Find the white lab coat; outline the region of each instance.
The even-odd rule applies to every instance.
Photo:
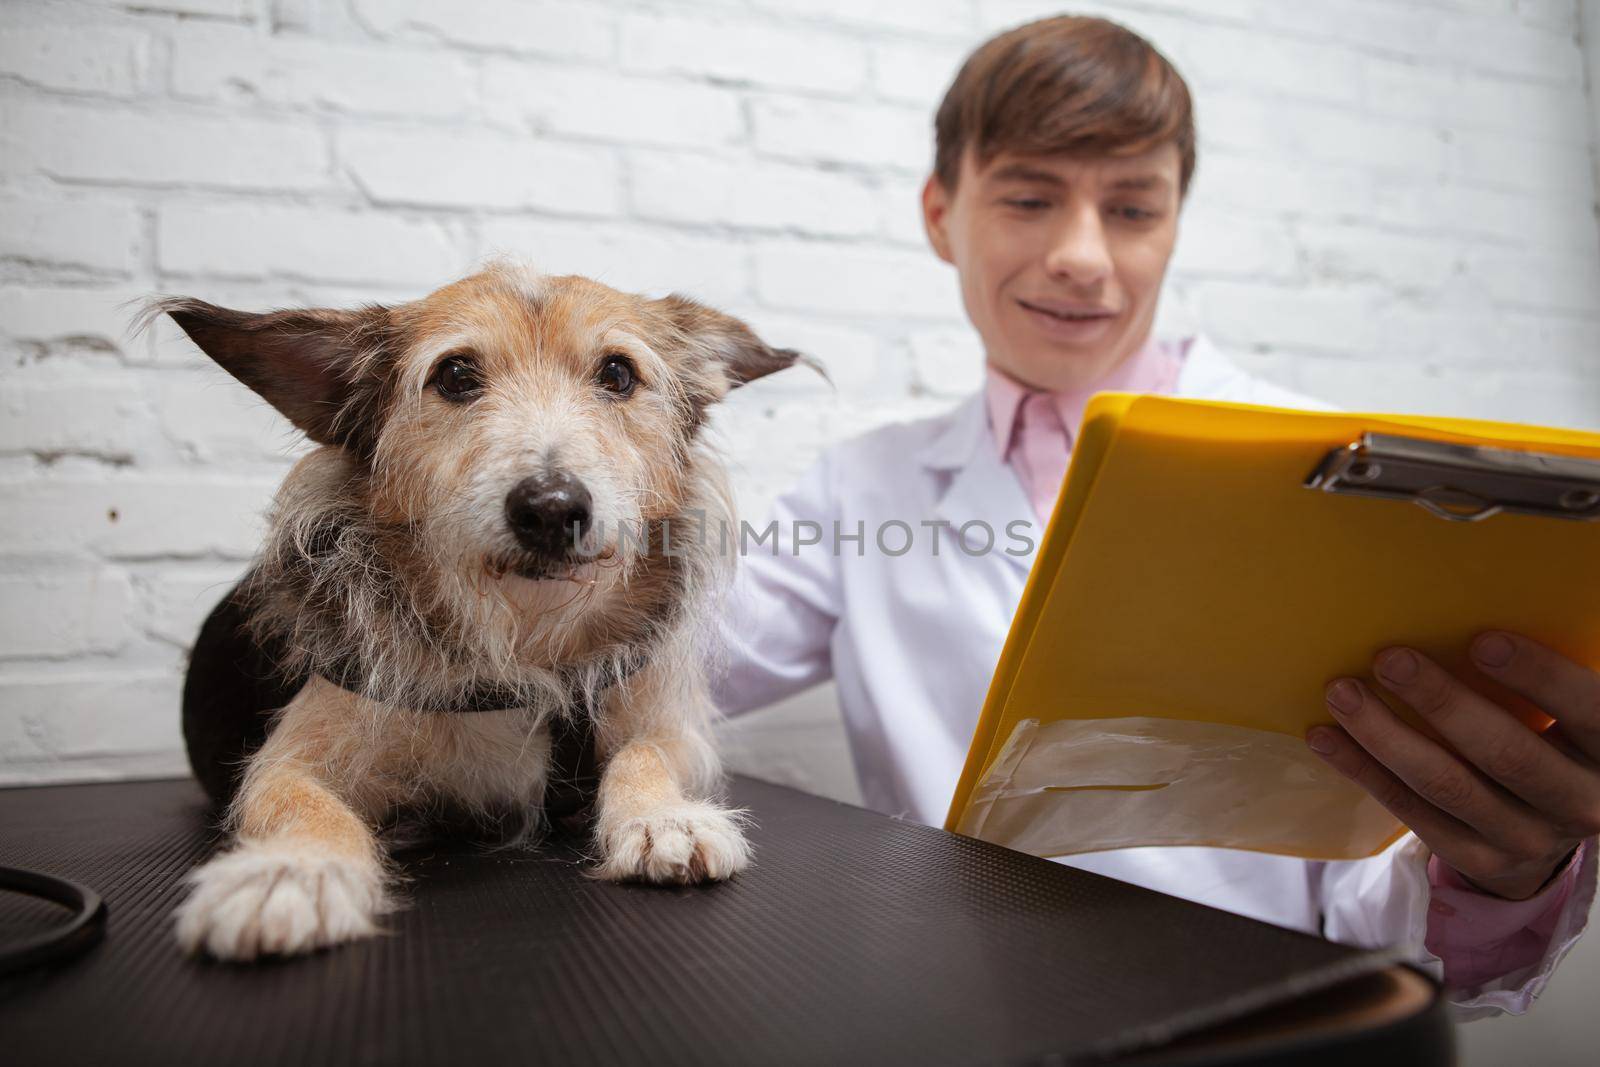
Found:
[[[1004,552],[1021,544],[1005,534],[1008,521],[1028,521],[1033,543],[1041,532],[1020,482],[995,448],[981,392],[942,416],[885,427],[833,447],[773,506],[780,542],[746,546],[723,624],[729,664],[714,683],[718,705],[731,714],[764,705],[834,677],[864,802],[881,813],[942,825],[1000,651],[1034,556]],[[1322,862],[1225,849],[1158,847],[1116,850],[1066,858],[1061,862],[1258,919],[1363,946],[1398,944],[1437,975],[1441,965],[1423,946],[1429,897],[1425,847],[1411,834],[1383,854],[1362,861]],[[1596,849],[1591,847],[1546,958],[1539,965],[1455,997],[1468,1017],[1500,1010],[1523,1012],[1583,929],[1595,890]],[[1202,337],[1192,342],[1175,390],[1181,396],[1307,408],[1328,407],[1245,373]],[[957,546],[955,528],[980,518],[996,531],[996,550],[973,556]],[[875,531],[893,519],[910,525],[915,542],[903,555],[888,555],[874,543]],[[791,540],[797,519],[819,524],[823,543],[795,549]],[[864,542],[844,540],[834,553],[834,523],[845,536],[864,530]],[[896,527],[884,541],[891,551],[901,548],[905,534]],[[919,522],[948,520],[950,527],[931,530]],[[973,527],[967,543],[977,549],[982,528]]]

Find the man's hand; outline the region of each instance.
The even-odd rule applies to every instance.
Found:
[[[1418,713],[1451,747],[1447,748],[1403,722],[1360,679],[1342,678],[1329,683],[1325,698],[1340,727],[1315,727],[1306,734],[1311,750],[1360,786],[1414,832],[1439,857],[1481,890],[1510,899],[1525,899],[1540,890],[1581,841],[1600,832],[1600,675],[1523,636],[1495,631],[1479,634],[1471,646],[1472,659],[1487,676],[1526,697],[1557,722],[1542,736],[1416,651],[1398,646],[1381,651],[1373,663],[1378,681]]]

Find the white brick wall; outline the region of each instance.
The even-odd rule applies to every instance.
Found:
[[[980,350],[961,317],[953,274],[924,249],[915,193],[930,158],[931,109],[962,57],[987,33],[1055,7],[1024,0],[6,0],[0,25],[0,783],[178,770],[177,695],[186,642],[255,546],[262,504],[300,447],[282,422],[165,328],[130,341],[128,301],[163,291],[247,307],[412,297],[501,250],[643,290],[685,289],[731,308],[780,342],[810,349],[830,367],[837,393],[800,378],[756,384],[719,416],[748,510],[755,511],[828,441],[884,420],[935,411],[977,384]],[[1145,31],[1181,65],[1198,93],[1202,138],[1199,174],[1161,320],[1166,331],[1204,327],[1261,373],[1341,403],[1600,426],[1600,245],[1595,216],[1594,33],[1582,35],[1577,5],[1559,0],[1096,0],[1084,5]],[[836,728],[805,704],[729,731],[738,762],[839,794],[852,791]]]
[[[1579,35],[1584,55],[1586,78],[1588,86],[1590,111],[1591,149],[1596,183],[1600,187],[1600,0],[1581,0],[1579,7]]]

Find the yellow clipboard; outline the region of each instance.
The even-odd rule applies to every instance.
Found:
[[[1325,859],[1358,858],[1380,852],[1405,831],[1384,809],[1306,750],[1302,735],[1313,724],[1330,721],[1322,699],[1326,681],[1343,674],[1368,676],[1374,653],[1393,643],[1416,647],[1543,730],[1550,720],[1471,668],[1464,653],[1473,634],[1492,627],[1524,633],[1579,662],[1600,665],[1600,433],[1433,417],[1318,412],[1105,392],[1091,400],[1063,487],[999,660],[946,823],[948,829],[1045,856],[1141,845],[1208,845]]]

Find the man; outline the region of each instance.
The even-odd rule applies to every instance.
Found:
[[[1107,20],[1062,17],[1029,24],[988,41],[967,60],[936,114],[936,165],[922,192],[926,231],[936,254],[957,268],[965,311],[985,344],[987,387],[945,416],[884,428],[831,449],[774,509],[783,544],[743,555],[728,627],[731,661],[717,698],[728,713],[758,706],[834,677],[865,801],[877,810],[938,825],[950,801],[997,658],[1091,393],[1111,389],[1299,407],[1324,406],[1243,373],[1201,337],[1168,344],[1151,337],[1159,290],[1176,241],[1179,211],[1196,163],[1190,91],[1176,71],[1143,39]],[[1306,743],[1414,830],[1380,857],[1335,863],[1208,848],[1141,848],[1070,857],[1064,863],[1348,943],[1408,945],[1444,979],[1467,1016],[1525,1009],[1582,930],[1595,889],[1595,831],[1600,828],[1600,677],[1517,635],[1485,634],[1472,647],[1479,668],[1540,704],[1565,731],[1559,745],[1533,733],[1416,652],[1386,649],[1374,664],[1380,679],[1433,723],[1459,756],[1396,719],[1361,679],[1329,680],[1330,726],[1311,731]],[[958,530],[975,519],[1014,535],[979,555],[962,547]],[[820,544],[789,543],[796,525],[821,532]]]

